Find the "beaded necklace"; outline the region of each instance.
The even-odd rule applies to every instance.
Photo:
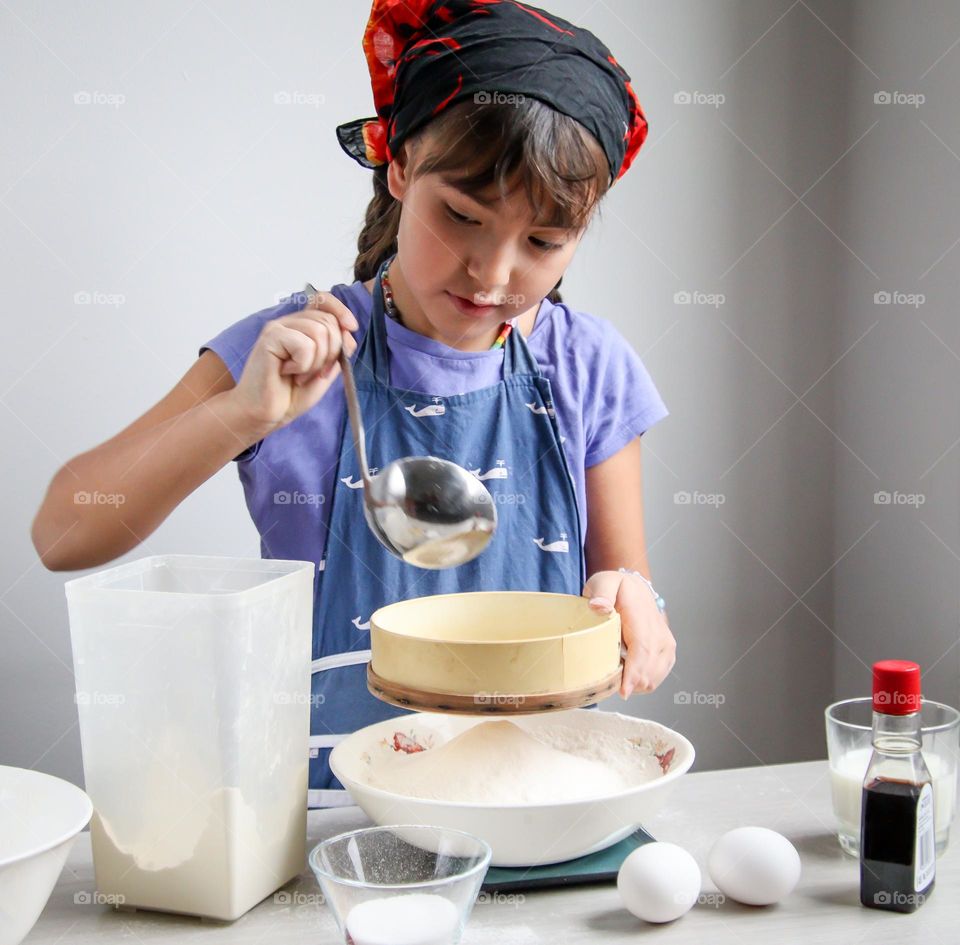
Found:
[[[385,305],[388,315],[402,324],[399,313],[396,308],[394,302],[393,295],[388,276],[389,265],[382,274],[381,281]],[[513,327],[510,322],[504,322],[496,339],[491,346],[490,350],[502,348],[511,332]]]

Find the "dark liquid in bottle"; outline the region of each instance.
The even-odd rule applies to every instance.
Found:
[[[877,778],[864,786],[862,797],[860,898],[862,905],[901,912],[914,912],[933,891],[935,880],[933,875],[923,889],[915,889],[917,846],[917,810],[923,785],[902,781]],[[920,849],[921,866],[928,864],[935,856],[932,830],[925,833],[928,840]]]

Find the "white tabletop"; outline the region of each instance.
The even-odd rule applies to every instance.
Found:
[[[804,869],[798,886],[779,906],[749,907],[728,901],[713,905],[708,894],[685,916],[670,925],[651,926],[635,918],[622,907],[614,883],[480,897],[462,940],[463,945],[503,945],[601,943],[638,943],[643,935],[656,935],[659,942],[744,945],[794,942],[847,945],[913,942],[941,945],[960,941],[960,902],[955,885],[960,874],[960,853],[954,843],[938,861],[936,887],[930,899],[916,913],[904,915],[863,908],[859,903],[858,862],[841,851],[834,834],[827,763],[821,761],[687,774],[679,781],[668,803],[647,827],[656,839],[678,843],[694,854],[704,874],[704,895],[716,890],[705,871],[706,855],[714,840],[733,827],[754,824],[778,830],[794,842]],[[279,943],[310,945],[341,942],[329,907],[319,901],[319,890],[309,870],[232,924],[144,911],[119,912],[108,905],[75,901],[76,894],[95,892],[88,832],[77,839],[58,884],[25,945],[79,944],[96,941],[139,943]],[[357,807],[310,812],[309,843],[370,822]]]

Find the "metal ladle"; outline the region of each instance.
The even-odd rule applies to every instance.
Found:
[[[497,513],[491,494],[478,478],[459,465],[436,457],[407,457],[391,462],[376,475],[370,476],[365,445],[365,434],[350,357],[342,348],[339,357],[355,451],[363,483],[364,514],[371,531],[388,550],[406,562],[427,569],[442,569],[458,566],[478,556],[492,539],[497,523]],[[311,295],[318,291],[308,282],[304,290]]]

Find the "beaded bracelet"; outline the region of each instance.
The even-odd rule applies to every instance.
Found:
[[[663,614],[666,608],[666,603],[663,597],[656,591],[651,582],[642,574],[638,571],[621,567],[618,569],[619,573],[634,575],[638,577],[646,584],[653,596],[659,612]]]

